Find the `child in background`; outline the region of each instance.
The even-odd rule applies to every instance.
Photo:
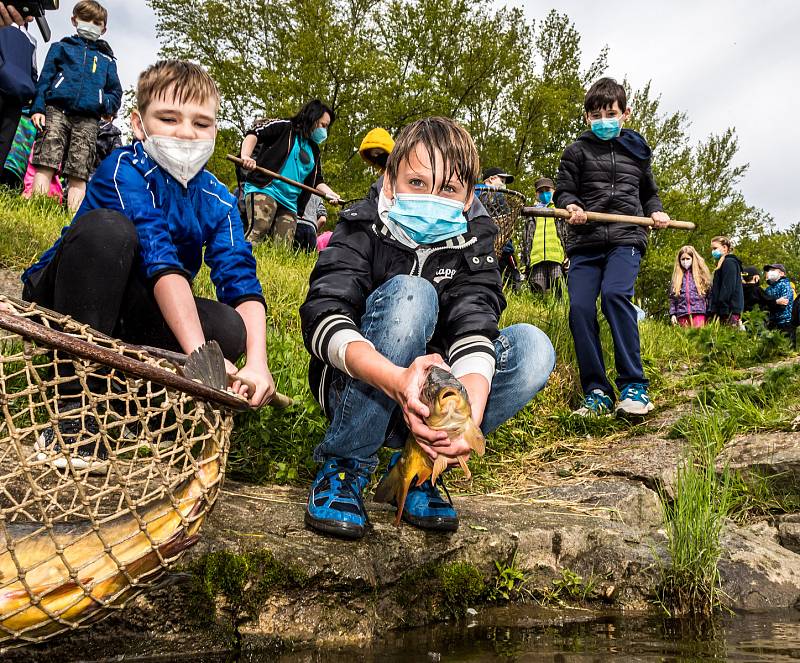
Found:
[[[584,401],[574,414],[581,416],[609,414],[612,410],[614,393],[605,370],[596,305],[597,297],[601,296],[601,308],[611,328],[620,397],[614,412],[628,416],[642,416],[653,410],[642,365],[637,315],[632,303],[635,283],[648,242],[648,231],[641,226],[623,223],[587,223],[585,210],[651,217],[656,228],[668,226],[669,217],[664,213],[651,167],[652,152],[643,136],[622,126],[631,114],[624,87],[611,78],[601,78],[589,89],[584,100],[585,121],[589,129],[564,151],[559,168],[556,189],[556,205],[571,212],[565,234],[565,249],[570,261],[568,288],[570,299],[569,322],[575,346]]]
[[[42,71],[32,109],[32,122],[43,134],[35,144],[33,163],[36,167],[33,194],[47,194],[54,174],[63,165],[63,171],[68,180],[68,207],[73,212],[77,212],[85,195],[87,182],[94,166],[98,125],[98,120],[104,115],[115,114],[121,105],[122,91],[113,52],[107,42],[99,38],[106,32],[108,14],[106,9],[93,0],[80,0],[73,9],[72,23],[78,34],[63,39],[51,46]]]
[[[711,240],[711,255],[717,262],[713,277],[708,313],[717,317],[721,322],[739,328],[744,304],[744,297],[741,279],[742,269],[742,264],[738,257],[733,254],[733,248],[730,239],[724,236],[717,236]]]
[[[317,244],[317,234],[327,221],[327,211],[322,198],[316,195],[312,194],[309,199],[302,216],[298,218],[293,243],[294,248],[308,252],[315,251]]]
[[[794,296],[790,281],[786,275],[786,268],[782,263],[764,265],[764,274],[768,285],[764,293],[765,299],[772,303],[769,308],[768,328],[779,330],[794,341],[795,329],[792,323],[792,311]]]
[[[104,115],[98,123],[98,130],[96,142],[96,153],[94,171],[98,168],[101,162],[107,157],[116,149],[122,147],[122,132],[114,123],[115,115]]]
[[[692,246],[682,246],[677,255],[674,267],[670,292],[670,317],[673,325],[678,324],[683,327],[701,327],[705,324],[709,293],[711,285],[711,275],[708,267],[703,259]]]

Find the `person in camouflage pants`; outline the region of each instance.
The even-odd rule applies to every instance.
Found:
[[[272,197],[264,193],[254,192],[246,196],[245,202],[248,226],[247,239],[253,243],[259,243],[267,237],[272,237],[274,241],[289,245],[293,242],[296,226],[296,218],[295,214],[280,204]]]

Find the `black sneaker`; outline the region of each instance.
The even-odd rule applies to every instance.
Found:
[[[72,466],[77,470],[86,470],[93,475],[105,475],[108,471],[108,457],[107,450],[101,439],[98,422],[94,416],[90,414],[81,416],[79,412],[74,416],[69,416],[69,412],[80,408],[80,403],[73,404],[59,404],[58,408],[61,418],[58,423],[58,430],[68,450]],[[36,460],[41,461],[50,460],[53,466],[60,470],[68,469],[69,463],[53,426],[41,433],[34,446],[37,452]],[[92,440],[80,445],[80,440],[88,436]]]

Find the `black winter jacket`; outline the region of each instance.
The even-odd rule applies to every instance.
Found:
[[[741,279],[742,273],[742,264],[738,257],[730,253],[725,256],[721,265],[714,272],[710,296],[709,313],[721,317],[725,317],[735,314],[741,314],[744,306],[743,288]]]
[[[380,286],[398,274],[420,276],[435,286],[439,301],[439,319],[428,350],[441,353],[452,364],[455,360],[474,353],[489,353],[494,363],[493,340],[499,335],[498,320],[506,305],[498,265],[493,246],[497,227],[487,215],[468,220],[468,233],[433,245],[412,249],[394,239],[379,218],[376,201],[363,200],[341,213],[327,249],[321,252],[310,278],[310,286],[306,300],[300,309],[302,332],[305,345],[312,357],[309,373],[312,391],[324,407],[319,388],[324,364],[329,365],[328,344],[334,334],[344,328],[358,331],[368,296]],[[452,352],[453,345],[461,339],[466,339]]]
[[[584,133],[564,151],[558,173],[555,197],[556,206],[561,208],[574,203],[587,211],[639,216],[649,216],[663,209],[651,169],[651,150],[642,136],[633,130],[623,129],[620,136],[609,141],[600,140],[590,130]],[[632,224],[590,223],[583,225],[566,225],[565,246],[567,256],[581,249],[603,249],[614,246],[634,246],[644,254],[648,244],[648,229]]]
[[[296,136],[296,132],[290,120],[272,120],[264,124],[249,130],[245,136],[254,135],[257,139],[257,144],[253,154],[258,166],[279,173],[290,153]],[[304,184],[315,188],[324,182],[324,178],[321,164],[319,147],[314,141],[309,140],[315,163],[315,167],[304,180]],[[247,174],[245,181],[261,188],[265,187],[274,179],[255,170]],[[303,211],[312,193],[304,190],[298,195],[297,209]]]

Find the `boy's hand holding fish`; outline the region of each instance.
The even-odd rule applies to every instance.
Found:
[[[378,388],[400,405],[407,425],[422,449],[434,460],[440,455],[446,456],[448,464],[458,464],[457,456],[469,455],[471,447],[461,434],[450,438],[446,431],[433,429],[424,422],[430,414],[429,408],[421,399],[421,392],[431,366],[448,368],[440,354],[426,355],[418,358],[407,368],[396,366],[366,343],[354,342],[347,346],[346,357],[347,366],[355,377]],[[480,426],[490,386],[482,376],[470,376],[460,378],[468,392],[472,405],[473,421]]]

